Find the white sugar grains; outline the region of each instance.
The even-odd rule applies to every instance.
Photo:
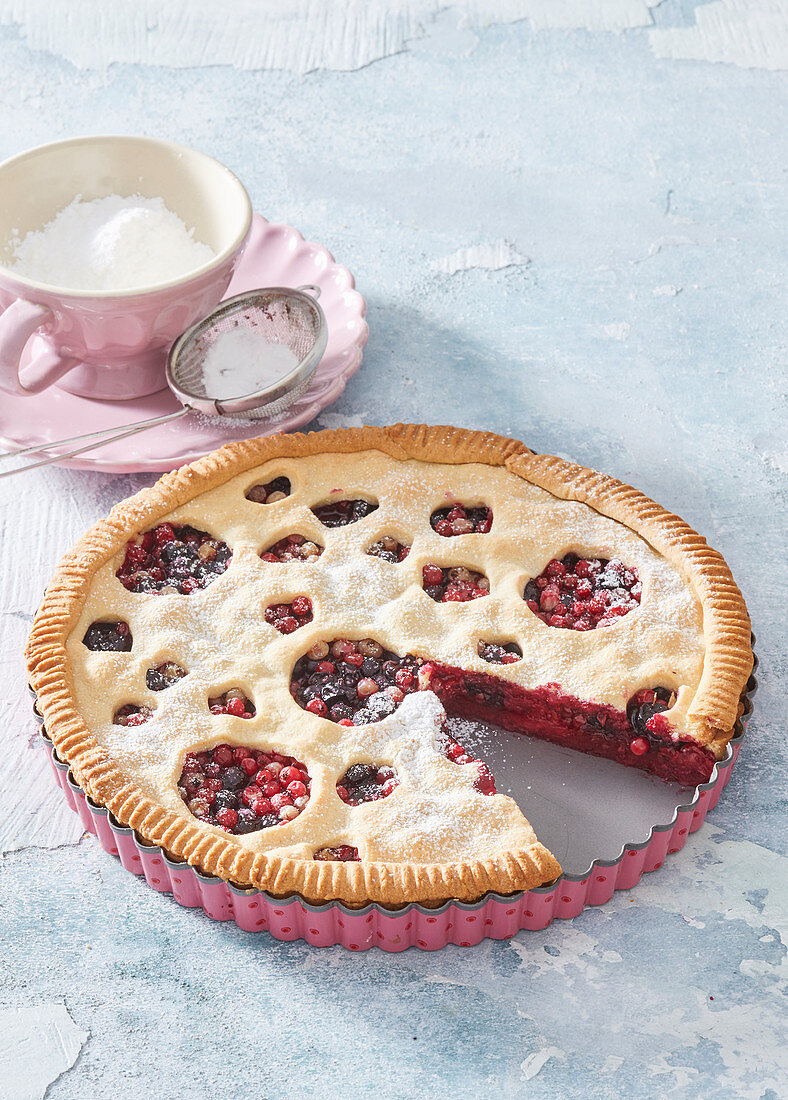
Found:
[[[168,209],[161,197],[147,198],[137,195],[124,198],[115,194],[85,202],[78,196],[39,231],[29,231],[15,246],[11,269],[18,274],[36,281],[80,292],[123,292],[140,289],[184,276],[213,259],[215,254],[209,246],[194,239],[194,234],[177,215]]]

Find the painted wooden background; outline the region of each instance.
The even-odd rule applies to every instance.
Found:
[[[337,1096],[765,1097],[788,1095],[785,1034],[786,930],[785,707],[779,677],[785,674],[785,294],[788,8],[784,0],[494,0],[327,3],[86,0],[76,5],[0,0],[0,156],[78,132],[140,132],[194,143],[229,164],[245,181],[259,210],[326,244],[353,272],[369,303],[370,339],[363,369],[316,427],[417,419],[493,429],[613,473],[678,511],[728,557],[752,610],[763,671],[757,714],[734,777],[709,825],[634,892],[574,921],[475,949],[393,957],[284,945],[212,923],[147,890],[87,840],[53,791],[30,721],[20,654],[32,614],[56,559],[88,524],[147,480],[54,470],[0,484],[3,756],[0,768],[0,1098],[118,1096]]]

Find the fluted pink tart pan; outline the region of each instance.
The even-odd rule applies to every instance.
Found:
[[[413,903],[393,910],[373,902],[356,910],[337,901],[314,906],[297,895],[281,898],[261,890],[238,887],[171,858],[162,848],[146,844],[133,830],[120,824],[108,810],[94,803],[75,782],[67,763],[59,758],[44,729],[42,733],[55,779],[70,807],[77,812],[86,830],[97,836],[102,847],[135,875],[144,875],[148,885],[188,908],[200,908],[213,920],[232,921],[248,932],[266,932],[280,941],[304,940],[315,947],[342,946],[357,952],[377,947],[394,953],[412,947],[434,951],[449,944],[472,946],[487,938],[507,940],[522,930],[542,930],[555,919],[576,918],[586,906],[600,906],[610,900],[616,890],[633,890],[644,873],[659,870],[668,855],[679,852],[717,804],[737,759],[757,684],[754,674],[749,680],[743,713],[724,759],[715,766],[710,781],[693,789],[676,788],[684,796],[665,819],[647,827],[641,839],[623,843],[611,858],[592,858],[583,871],[567,870],[555,883],[510,895],[489,894],[474,903],[450,901],[435,909]],[[605,807],[605,784],[611,791],[606,813],[625,817],[618,831],[600,826],[600,847],[610,846],[634,818],[620,789],[630,782],[630,770],[565,749],[560,760],[554,747],[519,737],[506,741],[510,760],[514,746],[521,745],[528,756],[528,791],[540,791],[539,776],[551,778],[556,788],[539,801],[538,794],[525,795],[527,815],[567,868],[585,858],[584,851],[571,851],[572,813],[583,813],[583,806]],[[637,772],[633,782],[657,784],[642,789],[647,807],[655,807],[654,791],[664,803],[665,784]],[[578,831],[589,829],[588,820],[576,823]],[[566,835],[565,854],[561,852],[561,834]],[[630,797],[638,798],[638,789],[633,787]]]

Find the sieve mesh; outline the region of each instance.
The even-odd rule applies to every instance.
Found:
[[[249,419],[271,418],[282,413],[304,393],[318,364],[322,349],[317,347],[323,324],[322,311],[309,294],[296,294],[284,288],[273,288],[242,295],[227,302],[187,333],[171,357],[168,370],[172,381],[185,397],[213,400],[214,395],[206,391],[203,376],[203,364],[210,349],[221,335],[238,328],[252,329],[265,343],[286,346],[298,360],[298,367],[273,387],[277,392],[261,398],[259,407],[234,411],[232,401],[221,401],[221,415]],[[307,362],[316,351],[313,364]],[[292,385],[288,385],[288,377],[292,379]],[[284,385],[285,392],[279,393]]]
[[[289,390],[281,397],[262,406],[244,411],[231,411],[223,409],[222,416],[226,418],[255,420],[272,419],[283,413],[305,393],[312,381],[313,370],[305,379],[294,388]]]

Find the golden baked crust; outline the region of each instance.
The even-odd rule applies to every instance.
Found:
[[[385,471],[386,460],[467,467],[468,484],[483,477],[482,467],[502,468],[498,479],[512,475],[561,501],[578,502],[622,525],[645,542],[641,552],[663,559],[687,580],[676,610],[694,618],[688,601],[697,599],[696,630],[702,633],[701,661],[692,647],[678,653],[688,678],[698,679],[694,692],[685,692],[678,703],[683,729],[720,759],[732,732],[739,701],[751,667],[750,631],[746,608],[722,558],[691,529],[633,489],[607,477],[549,456],[535,456],[522,443],[487,433],[421,425],[393,426],[270,437],[230,445],[162,478],[155,486],[120,504],[65,556],[48,590],[27,646],[28,667],[48,732],[85,790],[144,838],[205,871],[241,884],[259,886],[279,895],[295,891],[313,902],[338,897],[350,903],[473,900],[491,890],[508,893],[552,880],[560,871],[559,865],[537,840],[522,815],[507,806],[499,827],[512,846],[483,859],[430,862],[428,852],[408,863],[371,859],[362,863],[314,862],[301,850],[297,859],[283,850],[263,850],[246,836],[231,836],[192,817],[185,808],[150,795],[93,733],[77,700],[84,672],[75,668],[71,633],[80,639],[97,572],[111,576],[128,538],[179,512],[176,522],[190,522],[189,503],[270,462],[363,453]],[[460,555],[459,548],[445,547],[442,558]],[[323,458],[309,467],[315,472],[327,462]],[[586,644],[580,635],[570,643],[577,648]],[[433,643],[440,637],[439,624],[433,627]],[[295,522],[290,513],[281,535]],[[646,615],[638,630],[650,629]],[[227,507],[219,491],[217,508]],[[242,560],[251,569],[253,553]]]

